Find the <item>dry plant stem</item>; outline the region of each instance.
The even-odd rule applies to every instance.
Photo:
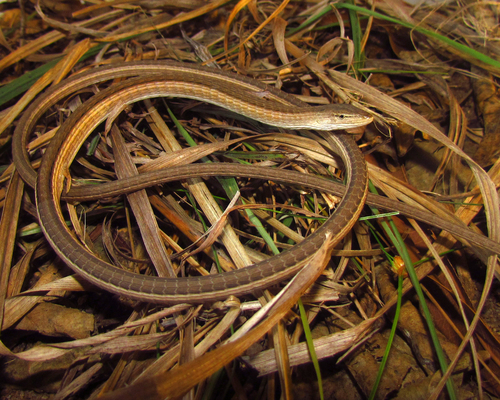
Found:
[[[318,122],[322,120],[324,129],[361,126],[371,121],[371,117],[349,106],[309,107],[291,97],[264,86],[265,93],[270,92],[282,102],[264,100],[259,95],[262,91],[262,85],[255,81],[241,78],[235,75],[173,63],[164,63],[162,68],[171,67],[168,76],[154,76],[147,78],[130,79],[104,90],[82,106],[63,124],[47,149],[39,173],[36,190],[38,214],[44,233],[57,253],[69,265],[94,284],[127,297],[164,303],[188,302],[201,302],[226,298],[229,294],[241,295],[272,285],[296,273],[321,245],[327,232],[334,232],[333,242],[338,242],[352,226],[364,203],[366,195],[366,167],[357,147],[349,136],[325,134],[325,138],[339,153],[345,164],[350,181],[347,193],[333,217],[307,239],[290,250],[277,256],[241,270],[205,277],[192,277],[175,280],[135,275],[115,268],[92,255],[74,239],[62,220],[59,200],[67,170],[81,144],[99,123],[114,116],[128,104],[139,100],[160,96],[188,97],[211,102],[265,123],[295,128],[318,128]],[[241,93],[234,85],[246,87],[250,92]],[[238,166],[233,166],[233,174],[240,175]],[[213,164],[213,170],[218,173],[219,164]],[[45,101],[55,95],[49,92]],[[207,86],[207,75],[212,77]],[[120,72],[122,68],[118,66],[115,72]]]

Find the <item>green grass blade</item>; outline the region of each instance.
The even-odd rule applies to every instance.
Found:
[[[403,275],[398,273],[398,295],[395,313],[391,330],[390,334],[384,354],[384,355],[379,368],[375,383],[369,396],[369,400],[373,400],[374,399],[381,381],[387,360],[389,356],[393,341],[395,336],[400,313],[401,309],[403,289]]]
[[[319,364],[315,350],[312,336],[307,318],[306,311],[300,298],[298,301],[299,310],[307,346],[317,377],[320,399],[324,400],[324,396],[322,382],[322,378]]]
[[[37,68],[26,73],[4,86],[0,88],[0,106],[20,95],[25,92],[43,75],[57,64],[61,58],[57,58]],[[80,58],[79,62],[80,62],[98,53],[103,46],[104,45],[98,45],[89,50]]]
[[[4,105],[4,104],[25,92],[32,86],[33,86],[38,79],[48,71],[55,66],[60,59],[55,59],[39,67],[24,74],[18,78],[7,84],[0,89],[0,106]]]
[[[354,61],[355,59],[354,68],[357,75],[358,70],[364,66],[364,54],[361,49],[362,32],[360,22],[356,10],[348,9],[349,17],[351,26],[352,38],[354,45]],[[352,5],[353,0],[351,0]]]
[[[382,222],[381,224],[386,233],[390,238],[396,248],[404,263],[410,279],[414,288],[420,303],[421,308],[425,318],[438,360],[441,369],[444,375],[447,369],[447,361],[443,350],[440,344],[432,317],[426,303],[425,297],[419,282],[419,280],[409,254],[402,238],[399,232],[391,218],[389,218],[388,222]],[[448,379],[446,384],[449,397],[453,400],[457,399],[456,393],[452,379]],[[369,190],[377,195],[377,191],[371,182],[369,182]],[[376,208],[372,208],[376,214]]]
[[[338,3],[334,5],[337,8],[343,8],[359,12],[359,13],[372,16],[378,19],[381,19],[396,24],[400,25],[424,34],[432,38],[442,42],[455,49],[472,57],[473,57],[486,64],[494,67],[500,69],[500,62],[482,53],[467,46],[457,42],[447,37],[425,28],[378,13],[349,3]]]

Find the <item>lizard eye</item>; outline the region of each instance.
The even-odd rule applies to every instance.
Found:
[[[339,119],[344,119],[345,117],[345,115],[341,114],[340,116],[339,114]]]

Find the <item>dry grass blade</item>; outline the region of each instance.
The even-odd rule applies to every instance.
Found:
[[[274,353],[277,364],[277,371],[279,372],[280,384],[284,398],[292,398],[293,389],[292,388],[292,373],[289,360],[288,347],[288,343],[286,335],[284,323],[283,321],[279,321],[272,329],[272,344],[274,348]]]
[[[170,277],[176,276],[165,247],[158,234],[159,229],[147,195],[145,191],[139,191],[128,195],[128,200],[133,212],[142,235],[142,237],[147,238],[144,242],[152,261],[159,276]],[[124,141],[120,132],[116,125],[111,128],[111,136],[115,159],[115,167],[118,178],[123,178],[133,174],[137,174],[137,170],[131,160],[130,155],[126,150]]]
[[[7,192],[6,199],[3,209],[2,217],[0,221],[0,252],[1,256],[0,263],[2,267],[0,277],[0,321],[3,327],[4,315],[4,306],[8,288],[9,276],[15,242],[15,237],[12,233],[16,230],[24,187],[24,183],[18,174],[14,173],[10,181],[9,188]]]

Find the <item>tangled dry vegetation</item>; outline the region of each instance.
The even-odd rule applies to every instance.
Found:
[[[0,277],[1,365],[2,398],[97,398],[112,399],[217,398],[376,399],[495,398],[500,396],[500,364],[497,265],[500,220],[497,194],[500,104],[497,93],[500,75],[499,4],[473,1],[414,7],[401,1],[356,2],[224,0],[156,1],[122,0],[1,2],[0,112],[1,168]],[[327,242],[288,287],[285,282],[256,293],[203,304],[163,306],[131,300],[94,287],[73,273],[54,253],[39,227],[33,189],[23,183],[12,161],[11,140],[22,115],[35,99],[68,76],[119,62],[168,59],[207,65],[258,79],[311,104],[351,103],[373,114],[372,124],[352,132],[368,164],[372,191],[393,199],[394,209],[382,208],[372,193],[358,222],[331,254]],[[76,236],[101,258],[133,272],[157,275],[163,257],[170,258],[178,275],[202,275],[255,263],[304,239],[332,213],[340,197],[298,185],[283,185],[265,180],[205,178],[160,185],[129,195],[64,205],[64,216]],[[73,184],[116,179],[115,169],[127,164],[135,175],[163,162],[220,162],[281,168],[342,179],[342,167],[310,132],[285,132],[193,100],[157,98],[138,102],[113,115],[121,136],[99,125],[78,153],[71,169]],[[64,98],[38,120],[28,146],[32,164],[37,169],[47,143],[72,112],[113,82],[89,85]]]

